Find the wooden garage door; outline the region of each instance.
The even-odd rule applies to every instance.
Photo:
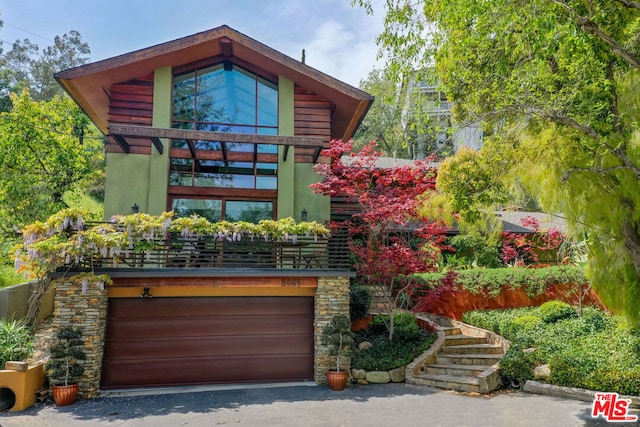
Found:
[[[187,298],[110,298],[102,378],[102,388],[117,388],[252,382],[287,382],[313,379],[313,297],[191,297]]]

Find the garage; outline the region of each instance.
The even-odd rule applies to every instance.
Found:
[[[108,302],[108,313],[101,385],[103,389],[235,383],[282,382],[314,380],[314,298],[307,296],[223,296],[214,297],[110,298]]]

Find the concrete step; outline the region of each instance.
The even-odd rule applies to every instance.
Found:
[[[449,345],[442,347],[441,354],[498,354],[503,355],[503,350],[502,346],[498,345],[490,344],[469,344],[467,345]]]
[[[470,376],[477,376],[489,367],[486,365],[474,365],[452,364],[434,364],[425,366],[424,375],[445,375],[469,377]]]
[[[444,332],[446,336],[453,336],[460,335],[462,334],[460,328],[456,327],[440,327],[439,329],[443,331]]]
[[[454,345],[460,345],[479,344],[483,344],[487,343],[486,337],[479,337],[463,335],[451,335],[445,337],[445,346]]]
[[[489,366],[499,362],[503,355],[501,354],[445,354],[439,353],[437,357],[437,364],[440,365],[454,364],[469,365],[484,365]]]
[[[441,388],[458,391],[473,392],[479,392],[479,379],[471,376],[462,377],[464,376],[440,375],[425,374],[415,377],[416,383],[418,384]]]

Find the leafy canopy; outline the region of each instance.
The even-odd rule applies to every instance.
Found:
[[[46,217],[66,206],[62,197],[68,191],[80,188],[93,179],[103,158],[103,148],[101,139],[85,137],[80,139],[79,131],[86,132],[88,137],[91,132],[87,118],[68,97],[55,97],[50,101],[33,101],[25,90],[19,95],[10,94],[13,106],[10,111],[0,113],[0,234],[9,236],[29,223]]]
[[[488,137],[481,154],[490,164],[496,181],[508,187],[517,180],[540,199],[541,206],[547,210],[562,211],[570,219],[575,232],[587,236],[591,258],[588,273],[596,289],[610,306],[640,323],[640,112],[637,108],[640,78],[640,3],[624,0],[534,0],[525,2],[456,0],[385,0],[385,29],[377,41],[388,60],[387,68],[392,74],[407,73],[433,66],[459,121],[482,121]],[[467,200],[483,204],[480,188],[468,188]],[[372,11],[372,1],[360,0],[354,2]],[[480,163],[479,176],[486,172],[486,167]]]

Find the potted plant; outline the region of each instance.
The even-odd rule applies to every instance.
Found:
[[[345,315],[338,315],[333,317],[330,323],[323,329],[323,344],[327,345],[329,349],[329,355],[335,357],[335,369],[330,369],[327,373],[327,381],[329,386],[332,390],[339,391],[345,389],[348,378],[348,369],[343,369],[342,365],[346,359],[350,356],[354,342],[351,330],[351,322],[349,317]]]
[[[78,382],[84,371],[84,361],[86,356],[83,350],[84,344],[81,331],[78,327],[66,326],[60,329],[57,334],[55,339],[50,348],[51,356],[45,367],[50,383],[53,387],[53,397],[57,406],[64,406],[72,404],[76,399],[79,389]]]
[[[371,295],[368,289],[362,285],[355,283],[350,290],[350,319],[352,323],[351,326],[352,331],[359,331],[367,328],[373,317],[369,313],[371,306]]]

